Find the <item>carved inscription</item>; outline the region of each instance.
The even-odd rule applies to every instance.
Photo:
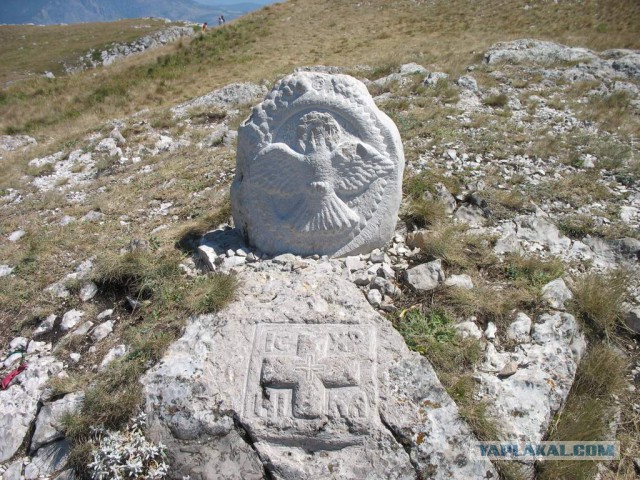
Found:
[[[376,359],[376,336],[374,327],[367,325],[309,325],[265,324],[257,327],[246,386],[244,416],[253,419],[258,427],[286,427],[289,433],[313,431],[315,425],[325,425],[327,421],[349,434],[361,434],[365,432],[377,410]]]

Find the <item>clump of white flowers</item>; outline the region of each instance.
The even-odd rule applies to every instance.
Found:
[[[145,413],[140,413],[123,432],[115,432],[100,428],[92,429],[95,447],[93,451],[93,462],[88,465],[92,480],[160,480],[166,477],[168,470],[168,465],[166,459],[166,447],[161,444],[155,444],[147,440],[143,433],[146,418]]]

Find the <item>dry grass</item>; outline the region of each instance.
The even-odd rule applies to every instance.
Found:
[[[616,411],[615,398],[621,394],[625,385],[624,373],[626,366],[625,359],[608,345],[597,344],[592,346],[578,367],[575,379],[563,410],[551,425],[548,435],[548,440],[585,441],[600,441],[611,437],[610,424]],[[570,480],[580,480],[593,477],[597,469],[596,462],[586,461],[541,462],[538,466],[538,478],[542,480],[554,480],[560,478]]]
[[[105,23],[83,23],[59,26],[6,25],[0,26],[0,86],[36,75],[40,75],[47,71],[51,71],[57,76],[64,74],[63,63],[74,64],[79,57],[91,49],[100,49],[112,43],[124,43],[133,41],[142,36],[164,29],[170,26],[162,20],[156,19],[132,19]]]
[[[588,274],[577,279],[572,289],[574,297],[572,303],[572,308],[578,318],[582,320],[588,332],[593,336],[610,338],[621,325],[622,317],[622,305],[628,294],[627,289],[631,281],[631,272],[623,270],[618,270],[605,274]]]
[[[103,70],[57,81],[50,85],[40,81],[5,91],[2,103],[0,128],[33,131],[41,128],[50,133],[63,121],[73,130],[94,121],[138,110],[172,103],[204,93],[233,81],[272,79],[300,65],[322,63],[351,67],[365,60],[372,65],[396,64],[416,60],[428,67],[436,66],[453,74],[460,74],[468,64],[478,61],[478,54],[494,43],[524,36],[555,40],[564,43],[598,49],[618,47],[639,48],[640,9],[634,0],[622,0],[613,4],[600,0],[541,4],[525,11],[525,0],[513,1],[507,6],[497,1],[479,3],[468,0],[457,0],[450,2],[418,3],[405,0],[391,3],[377,0],[367,5],[335,0],[329,5],[308,0],[292,0],[253,13],[181,48],[176,45]],[[598,24],[616,25],[605,35],[595,30]],[[49,113],[45,114],[35,108],[35,104]]]

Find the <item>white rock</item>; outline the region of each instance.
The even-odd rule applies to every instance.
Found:
[[[404,64],[400,66],[400,75],[404,76],[408,75],[419,74],[427,74],[427,69],[420,65],[416,63],[407,63],[409,64]]]
[[[112,348],[105,356],[100,365],[100,370],[104,370],[109,364],[115,360],[124,356],[127,352],[127,348],[123,343],[117,346]]]
[[[550,307],[559,310],[565,310],[565,303],[573,298],[573,295],[571,291],[566,285],[561,277],[550,282],[542,287],[542,298],[548,303]]]
[[[83,323],[70,334],[73,336],[84,336],[88,334],[91,330],[95,324],[91,321],[87,321]]]
[[[518,345],[513,352],[498,353],[493,343],[487,343],[486,361],[476,374],[478,381],[478,400],[487,401],[487,413],[513,438],[523,438],[530,442],[537,442],[542,440],[554,415],[563,404],[570,390],[578,364],[586,348],[585,340],[574,317],[566,313],[540,314],[533,327],[531,344]],[[496,375],[508,362],[514,362],[519,365],[515,374],[505,379],[499,379]]]
[[[474,205],[462,205],[454,212],[454,217],[457,221],[462,222],[474,227],[482,226],[486,224],[486,218],[482,209]]]
[[[74,309],[72,309],[64,314],[61,322],[60,327],[63,332],[70,330],[78,324],[84,314],[84,312]]]
[[[32,425],[38,410],[38,403],[50,377],[62,372],[63,364],[52,357],[44,354],[31,356],[28,361],[28,368],[18,375],[6,390],[0,390],[0,432],[0,462],[5,462],[15,454],[22,444]]]
[[[473,338],[478,339],[482,338],[482,332],[476,324],[472,321],[466,321],[455,324],[454,326],[459,333],[462,338],[469,338],[469,337]]]
[[[432,290],[445,281],[445,276],[440,259],[432,261],[409,269],[404,272],[404,279],[411,288],[417,291],[428,291]]]
[[[26,232],[23,230],[18,230],[13,232],[8,236],[8,240],[11,242],[16,242],[18,241],[26,235]]]
[[[96,318],[99,320],[102,320],[109,317],[113,314],[114,310],[112,309],[107,309],[98,314]]]
[[[254,108],[254,115],[238,130],[237,166],[231,193],[234,222],[247,237],[252,245],[269,254],[288,252],[303,255],[321,254],[338,257],[365,253],[382,246],[393,237],[400,200],[404,157],[401,140],[395,124],[379,110],[363,84],[352,77],[312,72],[300,72],[281,79],[267,96],[263,103]],[[305,104],[305,113],[301,116],[293,114],[300,102]],[[353,125],[347,132],[345,125]]]
[[[70,359],[74,362],[76,363],[81,359],[81,355],[78,353],[73,352],[69,354]]]
[[[35,451],[44,445],[53,441],[64,438],[64,422],[65,415],[75,413],[80,407],[84,397],[82,393],[71,393],[54,402],[44,404],[39,413],[36,421],[35,430],[31,442],[31,451]]]
[[[0,278],[3,277],[5,277],[11,275],[14,269],[14,268],[7,265],[0,265]]]
[[[86,282],[82,287],[80,291],[80,299],[84,302],[92,299],[96,295],[98,291],[98,286],[93,282]]]
[[[197,252],[201,261],[205,263],[209,270],[214,271],[216,270],[216,261],[218,256],[213,248],[207,245],[201,245],[197,248]]]
[[[497,328],[494,322],[488,322],[487,328],[486,328],[484,333],[485,337],[489,340],[493,340],[496,338]]]
[[[640,219],[640,209],[634,207],[626,206],[622,206],[620,209],[620,218],[624,223],[628,224],[632,224]]]
[[[445,282],[445,286],[456,287],[466,289],[470,289],[474,288],[473,282],[470,276],[466,274],[461,274],[459,275],[450,275]]]
[[[381,305],[382,301],[382,294],[379,290],[375,289],[371,289],[367,294],[367,298],[370,304],[374,306],[374,307],[378,307]]]
[[[51,314],[39,324],[39,326],[33,331],[33,336],[37,336],[49,332],[53,329],[54,323],[57,318],[55,314]]]
[[[522,343],[530,341],[530,334],[532,322],[531,318],[522,312],[518,312],[514,321],[510,325],[507,331],[507,338],[517,342]]]
[[[172,465],[182,476],[191,475],[206,480],[221,478],[263,478],[263,461],[283,480],[307,478],[366,478],[416,478],[416,471],[432,471],[434,480],[498,478],[489,461],[464,461],[474,440],[469,428],[461,421],[457,407],[441,385],[425,357],[408,351],[404,341],[388,322],[377,314],[354,284],[325,272],[244,272],[237,300],[216,315],[191,318],[182,339],[172,345],[164,359],[143,378],[148,425],[153,441],[161,441],[172,454]],[[253,446],[239,439],[238,428],[252,432]],[[323,299],[324,308],[316,308],[316,299]],[[322,382],[328,373],[332,381]]]
[[[91,332],[91,336],[94,341],[98,342],[102,340],[112,333],[113,330],[114,322],[110,320],[99,325]]]

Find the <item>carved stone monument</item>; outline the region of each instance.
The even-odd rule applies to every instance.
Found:
[[[351,76],[309,72],[301,72],[286,77],[277,84],[239,129],[236,174],[231,189],[233,216],[236,225],[252,245],[271,255],[289,252],[301,255],[324,254],[336,257],[364,253],[383,245],[393,237],[400,202],[404,157],[400,136],[393,121],[377,108],[365,86]]]
[[[242,273],[238,299],[218,314],[192,318],[182,338],[172,345],[164,359],[144,377],[150,438],[167,445],[171,467],[170,478],[189,478],[202,480],[315,479],[411,479],[460,480],[498,478],[489,460],[469,458],[474,437],[426,359],[409,351],[400,335],[387,320],[378,315],[354,284],[321,271],[282,272],[277,264],[267,271]]]

